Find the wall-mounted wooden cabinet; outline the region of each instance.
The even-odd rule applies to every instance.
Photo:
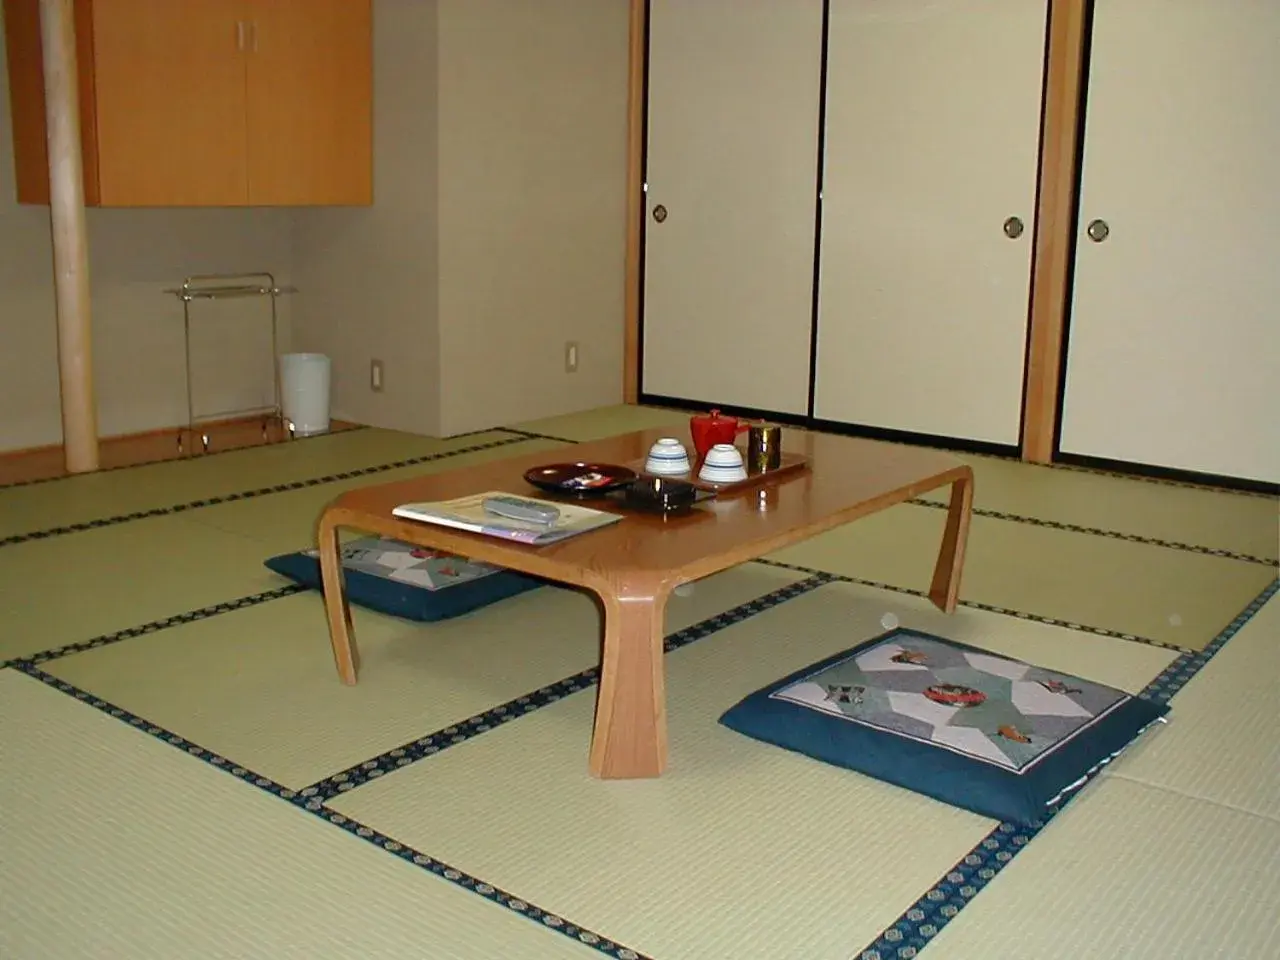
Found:
[[[372,202],[372,13],[370,0],[75,0],[81,121],[87,204],[116,207],[327,205],[366,205]],[[4,0],[18,202],[40,204],[49,202],[44,97],[38,0]]]

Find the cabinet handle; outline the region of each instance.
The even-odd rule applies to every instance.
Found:
[[[1007,218],[1003,225],[1003,231],[1009,239],[1016,239],[1020,237],[1024,230],[1024,225],[1022,220],[1016,216],[1012,216]]]
[[[249,40],[249,50],[254,53],[258,52],[258,41],[257,26],[255,21],[248,22]]]
[[[1095,219],[1089,223],[1086,233],[1093,242],[1102,242],[1106,240],[1109,235],[1110,229],[1106,221],[1099,219]]]
[[[245,48],[245,22],[241,21],[236,21],[236,47],[238,52],[244,52]]]
[[[659,204],[652,210],[652,216],[656,222],[661,223],[666,220],[668,213],[667,209],[663,204]]]

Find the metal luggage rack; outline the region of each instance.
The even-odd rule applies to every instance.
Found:
[[[297,292],[296,286],[279,287],[269,271],[239,274],[194,275],[186,278],[180,287],[164,289],[164,293],[177,296],[183,304],[185,371],[188,421],[186,431],[179,431],[178,450],[181,455],[185,452],[185,439],[188,434],[194,437],[201,422],[252,415],[262,415],[262,440],[268,441],[271,424],[277,424],[283,436],[292,436],[292,425],[284,423],[279,363],[277,297]],[[213,300],[246,297],[268,297],[270,302],[271,354],[273,374],[273,406],[221,411],[197,415],[193,401],[190,303],[194,300]],[[201,452],[208,452],[210,439],[206,431],[200,428]]]

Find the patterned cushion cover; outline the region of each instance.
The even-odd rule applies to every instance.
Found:
[[[345,542],[342,553],[349,602],[414,621],[436,621],[454,617],[543,585],[545,581],[502,568],[419,547],[389,538],[372,537]],[[321,577],[317,549],[311,549],[273,557],[264,564],[279,574],[314,589],[320,589]]]
[[[995,819],[1027,824],[1036,822],[1085,783],[1087,777],[1115,756],[1169,709],[1119,690],[918,631],[899,628],[811,665],[744,698],[721,717],[721,723],[747,736],[877,778]]]

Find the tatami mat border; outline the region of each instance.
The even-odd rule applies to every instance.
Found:
[[[322,804],[310,804],[295,791],[184,738],[120,707],[49,674],[30,663],[17,662],[13,668],[114,718],[282,800],[437,876],[524,916],[550,930],[578,941],[618,960],[654,960],[640,952],[626,947],[466,873]]]
[[[440,453],[375,465],[341,473],[142,511],[119,515],[0,538],[0,547],[112,526],[133,521],[175,514],[198,508],[322,485],[360,476],[370,476],[391,470],[513,444],[532,439],[540,439],[572,445],[583,441],[511,427],[499,427],[459,435],[447,439],[457,439],[485,433],[508,433],[511,438]],[[1045,519],[975,507],[972,512],[978,516],[1088,535],[1115,539],[1221,558],[1280,568],[1280,558],[1263,557],[1224,549]],[[10,488],[73,479],[65,476],[0,485],[0,491]],[[947,504],[917,498],[906,502],[912,505],[944,510]],[[136,468],[150,464],[133,464],[107,469],[103,472]],[[202,455],[213,456],[253,448],[236,448]],[[1153,481],[1179,486],[1195,485],[1157,479]],[[1079,629],[1089,629],[1078,625],[1071,625]],[[1072,468],[1092,472],[1088,468]]]
[[[1186,489],[1229,494],[1248,497],[1276,500],[1276,494],[1267,491],[1228,486],[1220,483],[1208,482],[1196,482],[1124,472],[1096,467],[1064,463],[1037,464],[1035,465],[1052,469],[1087,473]]]
[[[619,960],[645,960],[644,955],[520,899],[327,807],[319,795],[294,791],[49,674],[27,658],[7,665],[239,778],[277,796],[382,849],[545,926]],[[857,955],[866,960],[915,957],[943,927],[1059,812],[1054,810],[1040,823],[1028,828],[1002,822],[876,940]],[[1235,635],[1280,588],[1280,580],[1273,581],[1201,652],[1186,651],[1144,689],[1142,695],[1168,701]],[[829,582],[861,582],[815,570],[813,576],[704,621],[706,633],[695,627],[672,634],[663,647],[675,649],[743,618],[734,614],[754,606],[756,613]],[[469,733],[461,723],[451,742],[461,742],[482,732],[483,721],[475,723]],[[555,683],[538,691],[546,705],[563,695]],[[770,563],[775,566],[805,571],[792,565]]]
[[[960,599],[957,605],[1047,625],[1064,627],[1081,632],[1166,649],[1180,653],[1192,653],[1191,649],[1183,646],[1142,636],[1035,614],[976,601]],[[825,574],[834,582],[846,582],[918,597],[926,596],[923,591],[866,579],[828,572],[809,567],[762,558],[753,562],[813,575]]]
[[[502,427],[501,429],[507,432],[515,433],[529,439],[541,439],[561,442],[567,444],[575,445],[586,442],[580,439],[574,439],[543,433],[525,430],[513,427]]]
[[[1221,558],[1280,568],[1280,558],[1259,556],[1196,544],[1145,536],[1102,528],[1049,520],[1019,514],[974,507],[973,515],[1047,528],[1138,543]],[[1205,489],[1202,485],[1142,476],[1135,476],[1073,465],[1051,464],[1032,464],[1077,472],[1098,474],[1123,479],[1136,479],[1166,485],[1194,489]],[[519,434],[531,439],[544,439],[576,445],[584,441],[510,427],[501,427],[505,431]],[[918,498],[906,501],[913,505],[945,510],[949,504]],[[1258,492],[1212,487],[1213,491],[1252,496],[1269,496]],[[983,454],[988,458],[1008,461],[1013,458]]]
[[[1051,811],[1042,821],[1030,826],[1002,823],[995,828],[924,895],[856,956],[863,960],[904,960],[918,956],[933,938],[969,902],[1055,817],[1068,806],[1076,791],[1057,809]],[[1272,580],[1203,651],[1183,653],[1142,690],[1139,696],[1166,702],[1188,683],[1257,613],[1278,591],[1280,580]]]
[[[1263,557],[1217,548],[1099,528],[1067,523],[975,507],[972,511],[974,515],[1070,532],[1115,539],[1267,566],[1280,568],[1280,558]],[[949,504],[917,498],[906,502],[914,505],[946,510]]]
[[[1016,513],[973,507],[974,516],[1044,527],[1092,536],[1104,536],[1116,540],[1122,540],[1191,553],[1198,553],[1208,557],[1216,557],[1280,568],[1280,557],[1257,557],[1250,553],[1238,553],[1218,547],[1204,547],[1200,544],[1184,543],[1180,540],[1166,540],[1153,536],[1130,534],[1120,530],[1108,530],[1103,527],[1068,524],[1055,520],[1045,520]],[[505,426],[502,430],[540,440],[557,440],[562,443],[582,443],[568,438]],[[1090,468],[1038,463],[1036,466],[1061,466],[1067,470],[1135,479],[1124,474],[1094,470]],[[947,509],[947,504],[921,498],[907,500],[916,507],[931,507],[935,509]],[[1156,483],[1200,489],[1196,484],[1179,483],[1179,481],[1154,479]],[[1240,494],[1239,490],[1225,490],[1214,488],[1215,492]],[[1009,460],[1009,457],[992,457],[996,460]],[[1267,495],[1244,492],[1261,498]],[[1152,480],[1152,477],[1136,477],[1140,480]]]
[[[973,513],[978,516],[1084,534],[1111,538],[1211,556],[1280,568],[1280,558],[1258,556],[1212,547],[1094,527],[1049,520],[1018,514],[974,507]],[[1200,485],[1149,477],[1135,476],[1071,465],[1049,464],[1033,464],[1080,472],[1098,474],[1125,479],[1136,479],[1185,488],[1205,489]],[[531,439],[543,439],[575,444],[582,441],[510,427],[502,427],[506,431],[520,434]],[[913,505],[946,510],[947,504],[918,498],[907,501]],[[1236,494],[1243,493],[1238,490],[1214,487],[1213,491]],[[1269,496],[1253,491],[1242,491],[1246,496]],[[1008,461],[1012,458],[985,454],[988,458]]]
[[[521,436],[512,437],[356,469],[229,494],[190,501],[183,503],[83,522],[0,538],[0,547],[112,526],[143,519],[173,515],[196,509],[324,485],[363,476],[370,476],[396,469],[428,463],[462,455],[525,442],[528,438]]]
[[[1072,463],[1052,462],[1046,463],[1021,459],[1020,457],[1003,454],[963,450],[951,450],[951,452],[988,459],[1023,464],[1043,469],[1082,473],[1185,489],[1223,493],[1247,497],[1277,500],[1276,494],[1267,491],[1237,487],[1207,481],[1203,482],[1171,478]]]
[[[251,607],[307,591],[307,586],[291,583],[274,589],[214,604],[89,639],[38,652],[24,657],[17,657],[0,664],[1,668],[27,663],[35,665],[106,646],[125,640],[154,633],[177,626],[191,623],[222,614]]]
[[[599,667],[592,667],[398,747],[303,788],[299,793],[315,803],[320,803],[470,739],[597,683],[599,678]],[[831,581],[830,575],[820,574],[787,585],[671,634],[664,639],[664,653],[673,651],[804,594]]]
[[[598,679],[598,669],[593,667],[399,749],[415,752],[405,763],[396,749],[298,792],[42,670],[37,663],[111,643],[300,592],[304,587],[291,586],[212,606],[29,657],[9,661],[3,667],[15,669],[281,799],[434,874],[618,960],[654,960],[648,956],[609,939],[468,874],[326,806],[324,801],[385,773],[414,762],[591,685]],[[836,578],[820,572],[803,580],[792,583],[674,633],[664,639],[664,652],[672,651],[808,592]]]
[[[5,664],[224,771],[317,816],[397,856],[545,926],[619,960],[653,960],[647,956],[515,896],[379,832],[326,806],[324,801],[363,783],[461,742],[597,682],[599,670],[593,667],[395,750],[297,792],[40,669],[38,664],[63,656],[301,592],[305,587],[290,586],[207,607]],[[828,583],[834,578],[820,573],[775,590],[669,635],[664,641],[664,652],[677,649]]]
[[[288,584],[278,588],[221,602],[128,628],[10,660],[0,664],[0,669],[23,662],[39,664],[125,640],[293,595],[308,590],[304,585]],[[1181,654],[1194,653],[1191,649],[1162,641],[1057,619],[974,601],[961,600],[959,605],[1053,626],[1061,626],[1087,633],[1171,650]],[[823,578],[824,582],[846,582],[918,597],[925,595],[921,591],[881,582],[838,574],[799,565],[761,558],[751,562],[805,574],[811,578]]]
[[[254,444],[204,452],[187,456],[120,464],[115,466],[99,468],[87,474],[65,474],[0,484],[0,491],[12,488],[40,485],[81,478],[87,475],[95,475],[101,473],[111,473],[164,463],[192,460],[199,460],[220,455],[288,443],[314,441],[341,434],[370,429],[367,425],[354,424],[337,431],[297,436],[267,444]],[[176,429],[188,429],[184,427]]]

